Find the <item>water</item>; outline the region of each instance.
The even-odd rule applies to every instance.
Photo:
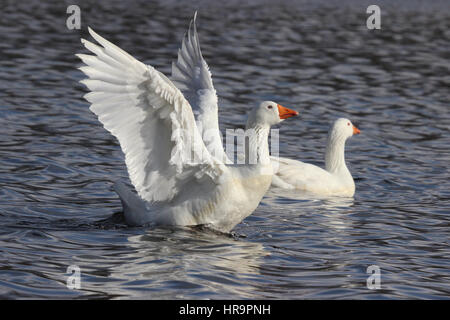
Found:
[[[449,202],[450,119],[449,106],[450,11],[448,2],[397,1],[381,2],[382,30],[370,31],[365,27],[367,3],[359,1],[331,2],[284,2],[275,5],[261,1],[181,4],[163,1],[159,3],[108,1],[79,2],[82,13],[82,31],[66,29],[66,4],[35,1],[21,3],[6,1],[0,13],[0,214],[0,298],[164,298],[217,299],[244,298],[283,299],[369,299],[388,298],[441,299],[450,297]],[[124,226],[120,202],[111,187],[114,181],[127,176],[122,154],[115,139],[100,125],[82,97],[86,90],[78,81],[84,76],[76,68],[82,64],[73,54],[84,51],[78,39],[87,36],[88,25],[141,60],[168,74],[172,60],[195,9],[199,9],[198,25],[203,52],[211,68],[220,100],[221,129],[243,126],[248,109],[262,100],[271,99],[301,112],[301,118],[286,120],[280,128],[280,154],[321,165],[328,126],[337,116],[349,117],[363,132],[347,142],[346,159],[358,187],[354,199],[314,199],[294,194],[268,194],[254,213],[234,229],[235,234],[229,236],[198,229],[182,228],[131,228]],[[381,268],[381,290],[370,290],[366,288],[367,266],[376,265]],[[78,265],[81,270],[81,290],[69,290],[66,286],[68,265]]]

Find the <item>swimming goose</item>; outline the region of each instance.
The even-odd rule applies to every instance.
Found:
[[[223,149],[216,156],[211,145],[223,144],[214,133],[209,140],[203,141],[202,136],[209,128],[197,126],[192,107],[207,109],[210,117],[217,122],[217,99],[208,67],[201,54],[197,34],[189,32],[184,38],[178,61],[174,67],[175,72],[174,79],[184,89],[185,95],[165,76],[150,65],[143,64],[121,49],[103,38],[89,28],[89,33],[101,46],[82,39],[84,46],[95,55],[77,54],[85,65],[79,69],[89,77],[81,82],[91,91],[84,96],[91,104],[90,109],[109,132],[117,138],[125,155],[125,160],[130,179],[138,195],[134,194],[124,183],[116,183],[115,189],[121,199],[127,224],[134,226],[148,224],[188,226],[203,224],[223,232],[228,232],[254,211],[270,186],[273,173],[269,155],[268,138],[270,127],[299,113],[271,101],[264,101],[250,111],[246,129],[251,129],[250,146],[256,160],[255,164],[239,165],[231,164],[225,159]],[[214,130],[219,125],[210,120]]]
[[[325,157],[325,170],[317,166],[299,161],[286,158],[270,157],[274,168],[275,174],[273,178],[272,185],[274,187],[289,189],[296,189],[308,192],[313,194],[327,196],[345,196],[352,197],[355,192],[355,185],[351,174],[346,165],[344,153],[346,140],[355,134],[359,134],[360,130],[353,125],[349,119],[341,118],[335,121],[329,132],[327,142]]]

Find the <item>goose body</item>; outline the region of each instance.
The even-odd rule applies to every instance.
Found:
[[[179,193],[175,198],[168,202],[150,203],[144,201],[132,192],[121,182],[115,183],[115,188],[121,199],[127,224],[134,226],[152,223],[160,225],[176,225],[181,226],[208,225],[217,230],[228,232],[255,210],[271,184],[272,175],[267,173],[271,168],[267,166],[258,165],[252,168],[240,168],[232,166],[226,167],[220,178],[222,182],[218,184],[202,181],[191,181],[188,187]]]
[[[361,133],[348,119],[341,118],[335,121],[329,132],[325,154],[325,169],[319,167],[312,164],[306,163],[296,160],[279,157],[272,157],[271,160],[274,167],[275,175],[272,182],[273,187],[290,189],[294,189],[322,196],[343,196],[352,197],[355,192],[355,184],[352,176],[346,165],[345,158],[345,143],[348,138],[355,134]]]
[[[90,108],[109,132],[117,138],[125,155],[125,160],[130,179],[137,193],[132,192],[124,183],[117,182],[114,187],[122,202],[126,223],[134,226],[152,223],[156,224],[186,226],[204,224],[226,233],[253,212],[270,186],[273,173],[268,150],[268,135],[271,126],[299,113],[267,100],[251,110],[247,123],[247,129],[253,129],[249,139],[253,142],[251,151],[255,153],[256,162],[248,165],[234,165],[225,155],[219,130],[217,98],[208,66],[202,56],[196,30],[195,16],[178,54],[178,60],[172,65],[172,81],[151,66],[143,64],[121,49],[89,29],[90,34],[101,46],[82,39],[82,44],[95,55],[77,55],[86,65],[80,68],[89,78],[81,81],[91,92],[84,96],[91,104]]]

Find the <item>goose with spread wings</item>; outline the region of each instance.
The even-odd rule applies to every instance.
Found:
[[[93,55],[77,54],[84,64],[80,69],[88,78],[81,81],[91,91],[84,96],[91,105],[90,109],[107,130],[117,138],[124,154],[128,173],[137,195],[122,183],[116,183],[115,189],[121,199],[127,224],[134,226],[149,224],[186,226],[205,225],[227,233],[254,211],[271,184],[273,172],[269,156],[268,139],[270,127],[299,113],[270,101],[264,101],[250,111],[246,128],[251,131],[249,147],[256,160],[253,164],[237,165],[231,163],[223,150],[221,136],[219,131],[217,98],[208,66],[202,56],[196,29],[194,16],[172,69],[173,82],[153,67],[139,61],[89,28],[89,32],[99,45],[83,39],[82,43]]]

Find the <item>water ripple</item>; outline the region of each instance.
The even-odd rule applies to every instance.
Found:
[[[448,298],[450,293],[449,250],[450,162],[449,63],[450,19],[448,2],[382,1],[382,31],[368,31],[365,26],[367,1],[343,1],[338,5],[323,1],[282,1],[276,4],[255,0],[244,4],[238,1],[181,3],[174,1],[153,2],[82,1],[82,31],[65,30],[66,6],[62,3],[35,1],[21,3],[7,0],[1,11],[0,76],[0,209],[0,298],[71,298],[226,299],[235,298],[300,299]],[[87,36],[87,24],[140,59],[167,73],[194,10],[199,9],[198,27],[204,55],[211,68],[220,101],[221,129],[243,127],[247,111],[258,101],[270,99],[301,111],[301,119],[283,123],[280,129],[280,154],[321,165],[328,126],[337,116],[349,117],[363,132],[348,142],[346,157],[358,188],[354,199],[316,199],[294,193],[268,194],[253,215],[236,227],[234,235],[223,235],[199,228],[129,228],[124,225],[120,202],[111,187],[114,181],[127,175],[118,142],[103,129],[82,98],[86,89],[78,82],[82,77],[75,53],[84,52],[78,39]],[[374,263],[382,269],[381,290],[368,290],[366,268]],[[69,290],[66,286],[68,265],[81,267],[81,290]]]

